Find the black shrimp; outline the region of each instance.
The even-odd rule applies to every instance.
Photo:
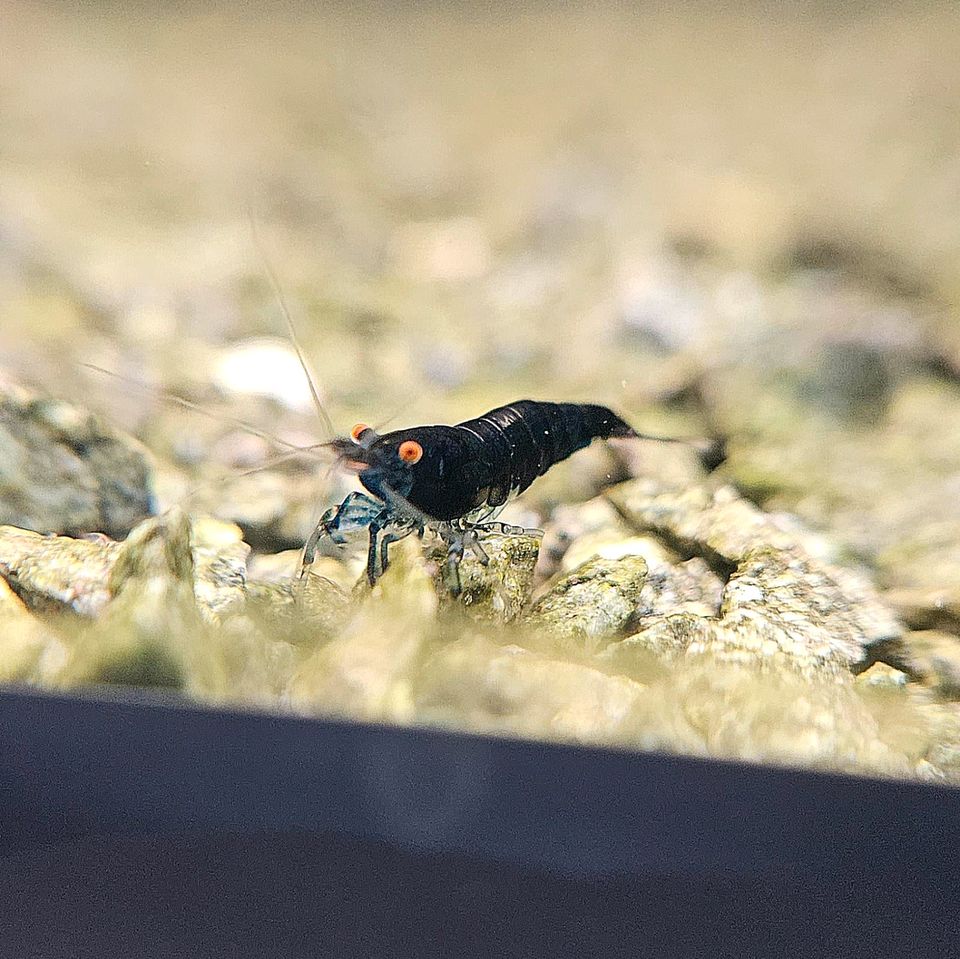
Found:
[[[327,510],[303,549],[301,578],[314,559],[319,541],[326,536],[341,546],[348,532],[366,528],[369,535],[367,575],[372,586],[387,567],[390,544],[411,534],[422,535],[427,527],[437,532],[448,547],[443,579],[454,596],[460,593],[459,563],[467,548],[485,565],[489,560],[477,537],[482,531],[519,532],[517,528],[492,521],[509,497],[523,492],[552,466],[599,438],[624,437],[663,439],[639,434],[611,410],[599,405],[520,400],[454,426],[422,426],[381,434],[362,424],[355,426],[349,438],[335,439],[330,445],[348,467],[354,469],[367,493],[351,492],[340,505]]]

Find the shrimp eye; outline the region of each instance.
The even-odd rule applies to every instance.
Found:
[[[421,458],[423,454],[423,449],[421,445],[415,441],[408,440],[401,443],[398,449],[398,455],[401,460],[411,465],[417,463]]]
[[[358,423],[352,428],[350,436],[358,444],[363,433],[370,429],[366,424]]]

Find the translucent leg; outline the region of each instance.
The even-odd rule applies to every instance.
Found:
[[[543,536],[543,530],[535,528],[526,528],[508,524],[497,521],[488,522],[475,524],[472,528],[478,530],[499,533],[505,535],[516,535],[539,536]]]
[[[338,507],[332,507],[324,513],[315,529],[304,545],[298,576],[298,580],[302,583],[307,573],[308,568],[314,561],[319,541],[325,536],[329,536],[334,543],[341,545],[345,542],[345,533],[369,527],[384,513],[384,504],[360,492],[351,492]]]
[[[369,539],[367,563],[367,575],[368,581],[371,587],[375,584],[378,577],[377,566],[378,537],[382,527],[375,521],[368,526]]]
[[[463,537],[463,545],[471,551],[483,566],[489,565],[489,556],[480,544],[476,528],[467,531]]]
[[[380,542],[380,576],[385,572],[389,564],[388,549],[391,544],[417,531],[411,528],[404,530],[395,530],[386,532],[383,536]]]
[[[459,596],[462,588],[459,573],[459,565],[464,553],[464,543],[461,537],[449,543],[447,557],[443,567],[443,581],[447,588],[454,597]]]

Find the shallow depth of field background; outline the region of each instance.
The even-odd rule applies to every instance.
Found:
[[[452,422],[521,396],[605,401],[643,429],[730,436],[729,478],[761,504],[790,509],[839,538],[889,585],[921,585],[938,547],[954,542],[960,443],[950,425],[960,407],[960,12],[950,3],[681,4],[671,8],[549,4],[300,6],[91,4],[78,7],[8,2],[0,14],[0,348],[7,374],[103,413],[180,468],[249,469],[270,452],[251,439],[221,440],[222,426],[163,404],[154,386],[254,420],[299,443],[324,438],[299,375],[281,351],[285,325],[250,227],[251,210],[336,424]],[[152,387],[129,387],[77,365],[87,361]],[[942,575],[960,582],[960,559]]]

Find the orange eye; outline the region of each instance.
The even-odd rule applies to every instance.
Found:
[[[407,440],[400,444],[398,451],[398,455],[401,460],[410,464],[414,464],[420,460],[423,454],[423,449],[421,445],[415,441]]]
[[[358,423],[351,429],[351,438],[359,444],[361,435],[369,429],[367,425],[362,423]]]

